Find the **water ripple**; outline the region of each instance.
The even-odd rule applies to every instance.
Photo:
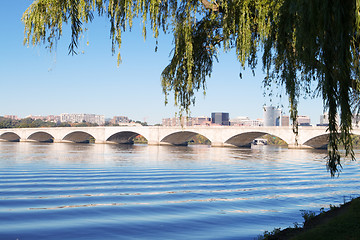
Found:
[[[330,178],[322,160],[324,153],[302,152],[300,160],[293,155],[293,151],[273,148],[250,150],[199,148],[172,148],[150,147],[117,148],[83,144],[80,148],[68,151],[71,145],[61,148],[62,144],[56,145],[29,144],[23,149],[24,143],[0,143],[0,148],[5,147],[20,146],[20,151],[14,150],[14,154],[0,154],[0,239],[173,239],[253,239],[266,230],[271,230],[275,227],[285,227],[294,222],[303,222],[299,210],[303,209],[316,211],[330,203],[343,202],[343,196],[356,195],[360,190],[358,162],[346,162],[344,171],[339,178]],[[33,154],[34,147],[38,153]]]

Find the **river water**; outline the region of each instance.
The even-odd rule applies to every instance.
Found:
[[[331,178],[325,164],[326,151],[300,150],[266,146],[249,149],[229,148],[213,148],[206,146],[175,147],[170,146],[80,144],[70,144],[62,143],[48,144],[23,142],[19,143],[0,142],[0,239],[190,239],[255,239],[266,230],[270,231],[278,227],[293,226],[294,222],[302,223],[301,210],[311,210],[317,212],[323,207],[328,210],[330,204],[339,204],[351,196],[358,196],[360,191],[359,172],[359,162],[345,161],[343,171],[338,178]]]

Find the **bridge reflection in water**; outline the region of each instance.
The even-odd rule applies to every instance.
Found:
[[[88,143],[90,142],[99,143],[127,144],[132,143],[136,136],[141,135],[146,139],[149,145],[186,145],[188,141],[198,134],[203,136],[211,142],[211,146],[218,147],[232,146],[241,147],[250,147],[251,142],[258,137],[268,134],[278,137],[287,143],[289,148],[327,148],[328,136],[327,127],[299,127],[299,132],[297,137],[293,132],[292,127],[241,127],[219,126],[211,127],[207,126],[191,127],[178,127],[140,126],[130,126],[128,127],[70,127],[48,128],[22,128],[0,129],[0,140],[5,141],[16,141],[61,142]],[[354,128],[352,133],[360,136],[360,128]]]

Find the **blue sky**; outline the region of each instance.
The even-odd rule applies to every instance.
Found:
[[[158,52],[155,52],[155,41],[150,35],[144,42],[139,21],[135,22],[132,31],[123,34],[121,53],[123,62],[118,68],[116,56],[111,54],[111,41],[109,37],[109,24],[105,18],[95,18],[93,23],[88,26],[89,30],[80,45],[79,55],[73,56],[68,54],[69,35],[65,33],[58,43],[57,50],[51,53],[43,46],[29,47],[23,46],[24,27],[21,21],[22,14],[31,3],[31,0],[17,0],[13,1],[3,1],[0,10],[0,73],[1,91],[0,98],[1,104],[0,115],[16,115],[23,117],[30,115],[57,115],[63,113],[91,113],[105,115],[106,118],[123,115],[135,120],[147,121],[152,124],[160,123],[162,118],[173,117],[178,110],[170,95],[169,102],[165,107],[161,84],[160,75],[162,70],[170,61],[169,54],[172,48],[172,35],[160,36]],[[270,103],[270,98],[263,96],[264,90],[262,86],[263,73],[259,64],[255,78],[250,71],[243,72],[243,78],[239,78],[241,66],[233,52],[227,53],[220,52],[219,62],[214,65],[212,76],[208,79],[206,97],[201,91],[197,93],[196,105],[191,108],[191,116],[210,116],[212,112],[230,112],[230,119],[239,116],[247,116],[253,119],[262,118],[262,108],[263,104],[283,105],[285,114],[288,115],[288,104],[286,95],[282,100],[275,98]],[[323,110],[321,99],[300,99],[299,114],[310,116],[313,124],[318,123]],[[285,92],[280,88],[279,92]]]

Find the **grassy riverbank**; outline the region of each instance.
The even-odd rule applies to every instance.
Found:
[[[302,227],[296,226],[287,228],[282,230],[276,229],[271,232],[265,232],[264,235],[258,238],[260,240],[285,240],[289,239],[296,240],[320,240],[324,239],[329,240],[329,239],[336,240],[345,240],[360,239],[360,198],[356,198],[346,203],[339,206],[340,207],[330,206],[330,211],[321,211],[321,214],[316,215],[312,212],[303,212],[304,222],[304,226]]]

